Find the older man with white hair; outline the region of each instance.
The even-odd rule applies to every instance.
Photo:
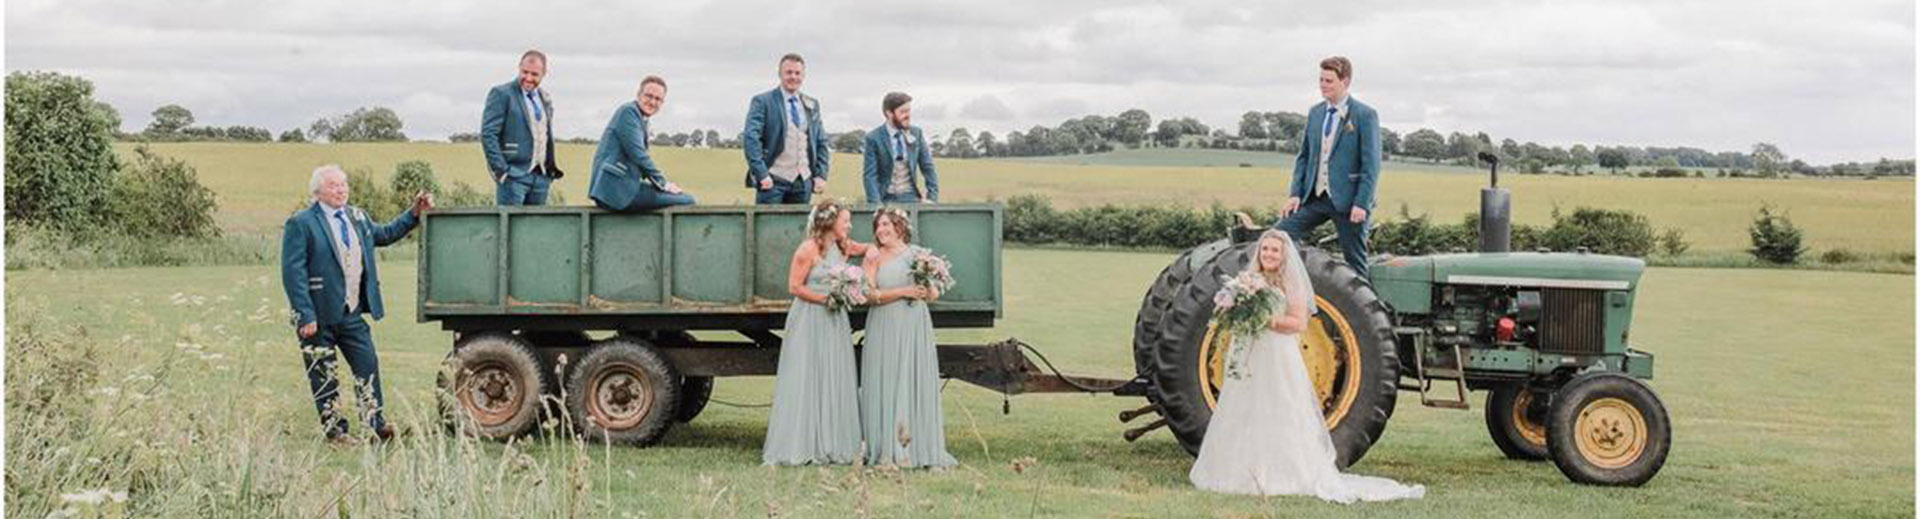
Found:
[[[383,317],[377,265],[369,248],[388,245],[405,237],[416,226],[420,214],[434,206],[431,193],[416,194],[412,208],[385,225],[371,223],[364,210],[348,205],[349,189],[347,176],[336,164],[315,168],[309,181],[314,204],[293,214],[285,223],[281,257],[282,283],[293,314],[292,322],[301,345],[305,369],[327,441],[336,445],[351,445],[358,442],[348,434],[348,425],[336,403],[339,385],[334,374],[335,349],[345,356],[353,374],[362,416],[377,442],[392,439],[394,432],[381,413],[384,404],[375,349],[368,323],[359,314],[370,313],[376,321]]]

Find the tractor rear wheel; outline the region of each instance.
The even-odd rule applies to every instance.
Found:
[[[1643,382],[1619,372],[1596,372],[1575,377],[1554,395],[1548,419],[1548,449],[1554,463],[1569,479],[1578,483],[1609,486],[1640,486],[1657,474],[1664,464],[1671,444],[1671,426],[1664,405],[1651,388]]]
[[[1334,256],[1316,248],[1301,248],[1302,260],[1314,285],[1317,313],[1301,337],[1301,353],[1320,399],[1318,403],[1336,447],[1338,466],[1345,467],[1359,460],[1380,437],[1396,403],[1399,368],[1388,313],[1367,282]],[[1162,310],[1144,305],[1136,324],[1135,357],[1152,361],[1149,372],[1155,388],[1149,393],[1184,449],[1196,454],[1205,435],[1223,378],[1223,363],[1233,337],[1214,328],[1212,295],[1220,288],[1222,276],[1233,276],[1245,268],[1256,243],[1230,244],[1223,240],[1190,250],[1181,260],[1196,264],[1184,283],[1170,278],[1181,266],[1170,266],[1152,290],[1168,285],[1176,286]],[[1158,334],[1140,323],[1157,323]]]

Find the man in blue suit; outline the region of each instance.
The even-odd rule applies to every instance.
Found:
[[[813,193],[826,193],[830,154],[827,135],[822,126],[817,100],[800,92],[805,75],[805,62],[799,54],[786,54],[779,63],[780,86],[754,97],[750,102],[741,141],[747,163],[746,186],[756,190],[756,204],[806,204]]]
[[[667,88],[663,78],[648,75],[642,82],[635,102],[621,104],[616,110],[601,138],[594,156],[589,195],[599,207],[615,211],[634,212],[695,203],[694,199],[668,180],[650,157],[649,121],[663,106]]]
[[[375,349],[368,324],[359,314],[371,314],[376,321],[384,316],[375,254],[370,249],[399,241],[413,229],[421,213],[434,207],[430,193],[416,194],[413,207],[388,224],[380,225],[370,222],[364,210],[347,205],[349,190],[346,174],[336,165],[317,167],[309,181],[314,204],[295,213],[285,222],[281,258],[282,281],[293,315],[292,323],[300,341],[305,370],[325,435],[331,444],[350,445],[357,442],[348,435],[348,424],[337,407],[338,383],[334,375],[335,351],[344,354],[353,374],[362,416],[377,442],[393,439],[394,431],[383,417],[384,400]]]
[[[1373,108],[1349,97],[1352,67],[1347,58],[1336,56],[1321,61],[1319,85],[1325,101],[1310,108],[1292,178],[1289,197],[1275,226],[1298,239],[1304,239],[1312,229],[1329,220],[1334,222],[1345,261],[1364,278],[1368,276],[1367,259],[1367,239],[1381,159],[1378,116]]]
[[[547,72],[547,57],[539,50],[529,50],[521,57],[518,78],[489,89],[481,121],[480,142],[491,177],[496,183],[496,204],[504,206],[545,205],[551,182],[564,176],[556,164],[552,131],[553,106],[549,96],[540,86]]]
[[[867,203],[922,203],[937,202],[939,191],[936,171],[921,128],[911,125],[911,97],[902,92],[893,92],[884,96],[882,106],[887,122],[868,133],[863,144],[863,180]],[[925,177],[926,190],[921,192],[917,177]]]

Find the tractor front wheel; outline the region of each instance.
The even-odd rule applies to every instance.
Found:
[[[1485,408],[1485,417],[1488,430],[1495,444],[1506,457],[1519,460],[1536,461],[1548,459],[1547,442],[1548,428],[1545,421],[1548,409],[1548,394],[1530,390],[1524,383],[1503,384],[1489,392]]]
[[[1578,483],[1609,486],[1640,486],[1655,476],[1664,464],[1671,444],[1670,422],[1664,405],[1651,388],[1643,382],[1618,372],[1595,372],[1576,377],[1555,394],[1548,416],[1548,450],[1556,466],[1571,480]]]

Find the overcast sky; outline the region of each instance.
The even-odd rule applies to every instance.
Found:
[[[175,102],[192,110],[201,124],[264,126],[276,132],[365,105],[395,108],[413,139],[436,139],[477,128],[486,88],[513,79],[518,53],[533,46],[553,56],[546,86],[555,99],[559,135],[598,137],[617,103],[630,102],[640,77],[661,74],[673,86],[655,131],[713,128],[728,136],[738,133],[749,97],[775,86],[776,59],[788,51],[805,54],[810,66],[805,90],[821,100],[830,132],[872,127],[880,122],[879,99],[888,90],[913,94],[917,123],[942,136],[957,127],[1003,133],[1091,113],[1110,115],[1138,106],[1158,118],[1187,115],[1232,132],[1245,110],[1304,112],[1316,99],[1317,60],[1338,53],[1355,61],[1354,97],[1375,106],[1387,126],[1403,133],[1422,127],[1558,145],[1586,144],[1683,145],[1744,152],[1757,141],[1777,142],[1788,155],[1815,163],[1915,156],[1915,15],[1912,1],[1806,1],[1306,2],[1196,1],[1172,2],[977,0],[947,6],[921,2],[514,2],[479,8],[468,2],[340,1],[170,1],[6,0],[5,67],[9,70],[57,70],[93,79],[99,97],[121,110],[127,131],[143,129],[155,107]]]

